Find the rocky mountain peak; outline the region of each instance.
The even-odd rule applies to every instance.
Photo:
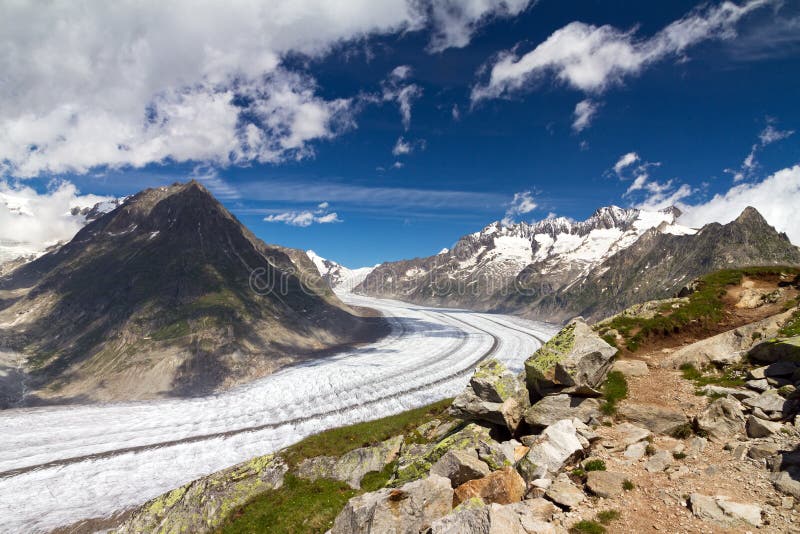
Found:
[[[747,206],[737,218],[736,222],[740,224],[757,225],[767,225],[768,227],[768,222],[764,218],[757,209],[751,206]]]

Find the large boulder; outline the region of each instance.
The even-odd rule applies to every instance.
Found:
[[[618,495],[623,492],[623,485],[626,479],[625,474],[607,471],[591,471],[587,474],[586,487],[595,495],[602,498],[610,498]]]
[[[548,499],[565,508],[570,509],[574,508],[584,501],[586,497],[582,490],[573,483],[567,477],[562,475],[548,488],[545,494]]]
[[[639,404],[626,402],[618,409],[618,413],[627,420],[635,424],[643,427],[651,431],[656,434],[671,434],[689,422],[688,418],[682,411],[651,404]]]
[[[478,497],[485,503],[509,504],[521,501],[526,491],[525,481],[512,467],[508,467],[492,473],[482,478],[471,480],[456,488],[454,494],[454,503],[459,504],[472,498]]]
[[[544,397],[527,409],[524,416],[526,423],[535,428],[547,427],[563,419],[576,418],[586,423],[593,418],[599,418],[601,414],[599,401],[593,398],[572,396],[567,394],[557,394]]]
[[[567,388],[577,391],[598,388],[604,380],[613,363],[617,350],[605,341],[587,324],[579,318],[572,321],[554,337],[534,353],[525,363],[526,379],[529,391],[534,391],[541,396]]]
[[[768,414],[771,413],[776,413],[786,417],[790,413],[794,403],[784,398],[774,389],[770,389],[755,397],[748,398],[743,400],[743,404],[752,408],[757,408]]]
[[[192,482],[149,501],[133,513],[115,532],[119,534],[136,534],[146,532],[182,532],[203,533],[215,531],[228,517],[232,512],[259,494],[282,486],[288,468],[282,457],[271,455],[259,457]]]
[[[451,412],[457,417],[468,420],[486,421],[491,423],[506,426],[513,434],[521,421],[525,411],[530,404],[529,394],[522,379],[508,371],[503,364],[494,359],[489,359],[479,365],[465,390],[455,398],[451,406]]]
[[[374,471],[380,471],[388,464],[394,461],[398,456],[403,440],[403,435],[392,438],[376,446],[356,449],[345,454],[340,457],[333,457],[325,456],[309,458],[302,461],[297,469],[297,475],[306,479],[313,480],[324,478],[339,480],[348,483],[353,489],[359,489],[361,480],[366,473]]]
[[[577,457],[583,452],[583,447],[574,423],[570,420],[566,419],[557,422],[547,428],[530,442],[530,449],[525,457],[518,463],[517,468],[528,483],[536,479],[557,473],[568,461]]]
[[[474,479],[481,478],[489,474],[491,471],[488,465],[480,459],[474,451],[450,450],[441,457],[431,468],[430,473],[448,478],[454,488]]]
[[[699,518],[705,520],[710,520],[726,526],[731,526],[743,522],[755,527],[760,527],[762,523],[761,514],[761,508],[756,505],[746,504],[730,501],[726,496],[707,496],[696,493],[692,493],[689,498],[689,505],[694,515]]]
[[[745,429],[745,418],[739,403],[732,399],[725,397],[714,400],[703,412],[696,416],[696,427],[707,434],[708,438],[712,441],[724,441],[744,433]]]
[[[453,492],[449,479],[435,475],[412,482],[395,489],[387,488],[357,496],[351,499],[335,520],[330,534],[418,534],[422,529],[451,511],[453,502]]]
[[[507,505],[492,504],[487,506],[468,506],[460,505],[450,514],[433,522],[425,534],[556,534],[557,530],[550,522],[557,510],[553,504],[543,499],[538,498]]]
[[[752,348],[748,354],[749,358],[753,361],[764,363],[774,363],[779,361],[796,362],[800,362],[800,335],[794,337],[779,339],[772,339],[761,343]]]

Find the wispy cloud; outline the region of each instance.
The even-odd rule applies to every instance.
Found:
[[[758,167],[757,155],[762,149],[771,144],[785,139],[794,134],[794,130],[780,130],[774,126],[776,120],[771,117],[767,117],[765,127],[758,136],[758,141],[752,145],[750,151],[738,169],[725,169],[726,172],[732,175],[735,183],[750,178]]]
[[[328,202],[322,202],[314,210],[292,211],[287,211],[270,214],[264,218],[264,222],[269,222],[284,223],[288,225],[302,227],[307,227],[313,224],[327,224],[344,222],[339,218],[337,213],[328,211],[330,206]]]
[[[572,125],[573,130],[576,132],[580,132],[588,127],[599,109],[599,104],[589,99],[585,99],[576,105],[573,115],[574,119]]]
[[[534,199],[531,191],[523,191],[514,194],[512,201],[508,205],[504,217],[501,221],[503,225],[508,226],[513,224],[518,216],[529,213],[536,209],[538,205]]]

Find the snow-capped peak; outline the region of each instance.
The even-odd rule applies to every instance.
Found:
[[[367,276],[378,265],[371,267],[365,267],[354,269],[350,269],[331,260],[326,259],[318,255],[312,249],[305,252],[309,258],[314,264],[321,276],[336,292],[345,293],[349,293],[364,280]]]

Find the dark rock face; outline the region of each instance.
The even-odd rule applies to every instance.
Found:
[[[88,382],[104,380],[110,374],[124,373],[130,365],[144,373],[142,354],[151,353],[151,366],[157,366],[161,354],[181,354],[169,368],[174,375],[167,389],[176,394],[208,393],[234,376],[245,376],[257,369],[268,371],[276,356],[324,348],[360,338],[371,328],[367,320],[356,316],[334,296],[303,252],[267,245],[258,239],[197,182],[143,191],[84,227],[71,242],[0,279],[0,318],[27,317],[22,323],[0,329],[0,346],[28,354],[33,387],[61,387],[77,378]]]
[[[374,270],[356,291],[376,296],[386,296],[423,304],[442,305],[520,314],[530,318],[558,322],[580,315],[590,320],[597,320],[611,315],[639,302],[672,296],[699,276],[718,269],[766,265],[800,265],[800,249],[769,225],[755,208],[747,208],[736,220],[724,225],[712,222],[695,232],[672,231],[668,225],[680,215],[674,208],[656,213],[666,221],[641,232],[635,230],[641,222],[639,211],[610,207],[601,209],[585,221],[578,223],[564,219],[548,219],[532,225],[523,223],[505,229],[496,223],[477,233],[463,237],[452,250],[430,257],[383,264]],[[596,230],[613,230],[623,237],[606,252],[589,260],[551,252],[543,256],[541,246],[557,236],[585,236]],[[516,239],[522,246],[527,241],[531,247],[507,259],[497,259],[497,235]]]

